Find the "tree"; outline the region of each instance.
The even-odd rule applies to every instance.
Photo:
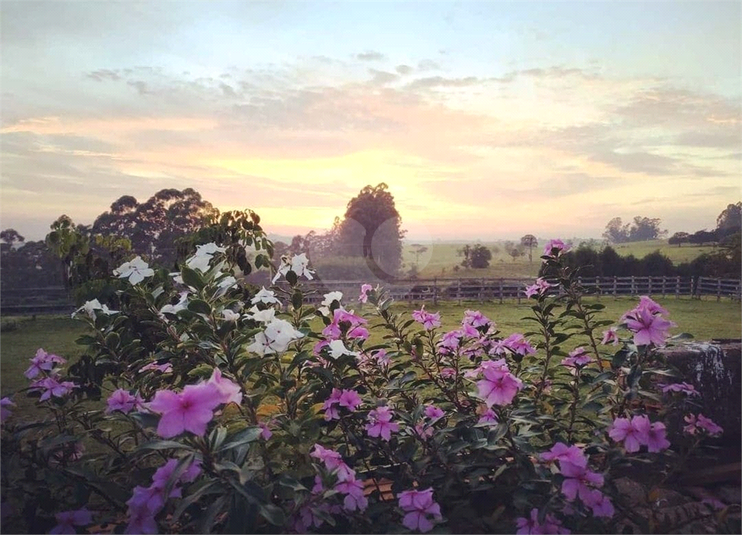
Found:
[[[14,229],[10,228],[0,232],[0,240],[4,243],[10,245],[11,247],[16,243],[21,243],[25,241],[25,238]]]
[[[538,241],[536,237],[530,234],[527,234],[521,238],[521,245],[528,248],[529,262],[532,262],[532,249],[538,245]]]
[[[668,242],[671,246],[677,244],[679,248],[682,243],[687,243],[689,240],[689,234],[686,232],[677,232],[669,238]]]
[[[651,218],[636,216],[629,232],[629,237],[628,241],[634,242],[637,241],[645,241],[658,239],[666,235],[667,231],[660,229],[661,220],[658,218]]]
[[[518,257],[525,255],[521,245],[512,241],[505,241],[504,246],[505,252],[512,257],[513,263]]]
[[[138,203],[136,199],[130,195],[122,196],[111,205],[110,210],[98,216],[92,226],[92,234],[111,235],[127,238],[131,241],[133,251],[137,254],[147,256],[150,262],[167,267],[173,267],[177,258],[177,251],[175,241],[196,231],[204,225],[205,218],[219,212],[207,201],[203,200],[200,194],[191,188],[187,188],[181,191],[174,189],[164,189],[159,191],[144,203]]]
[[[337,247],[340,254],[353,257],[363,257],[374,275],[384,280],[397,273],[401,265],[402,255],[402,240],[404,233],[401,229],[401,218],[395,206],[394,198],[385,183],[381,183],[374,187],[368,185],[361,190],[358,195],[349,201],[344,218],[337,229]]]
[[[658,218],[650,218],[639,216],[635,216],[632,224],[623,224],[621,217],[610,219],[602,236],[612,243],[620,243],[651,240],[658,239],[666,235],[667,231],[660,229],[661,220]]]
[[[623,225],[622,219],[619,217],[615,217],[607,223],[605,231],[602,236],[612,243],[623,243],[627,241],[629,232],[629,224]]]
[[[742,230],[742,202],[738,202],[735,204],[729,204],[726,209],[721,212],[717,219],[717,235],[719,239],[729,235],[731,235]]]
[[[471,250],[471,267],[476,269],[480,269],[487,268],[492,257],[491,251],[486,247],[480,244],[476,244]]]
[[[419,259],[420,255],[428,251],[428,247],[424,246],[420,244],[413,244],[412,246],[413,252],[416,256],[416,268],[419,264]]]

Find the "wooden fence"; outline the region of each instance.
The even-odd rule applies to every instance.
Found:
[[[436,278],[432,279],[400,279],[385,283],[384,287],[395,300],[410,302],[429,302],[436,304],[440,301],[494,301],[502,303],[506,300],[520,301],[526,299],[524,291],[526,286],[533,284],[534,279],[516,278],[472,278],[446,279]],[[581,285],[600,296],[626,296],[647,295],[667,297],[691,296],[699,299],[703,296],[741,300],[741,280],[728,279],[657,276],[651,277],[580,277]],[[63,287],[47,287],[49,288],[5,289],[0,290],[0,315],[72,313],[76,307]],[[348,302],[356,299],[363,281],[315,281],[304,281],[306,303],[316,304],[322,300],[324,293],[331,291],[341,291]]]

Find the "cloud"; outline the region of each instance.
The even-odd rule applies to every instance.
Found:
[[[473,76],[462,78],[447,78],[440,76],[435,76],[433,77],[421,78],[411,82],[406,86],[410,89],[427,89],[443,87],[467,87],[483,83],[479,78]]]
[[[387,58],[385,55],[379,52],[375,51],[365,51],[367,52],[360,53],[355,55],[355,58],[362,61],[381,61]]]

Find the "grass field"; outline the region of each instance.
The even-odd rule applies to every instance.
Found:
[[[28,382],[23,373],[29,365],[28,361],[39,347],[73,361],[82,354],[82,347],[75,344],[75,339],[85,331],[85,325],[67,317],[53,316],[22,319],[18,320],[18,330],[0,333],[0,391],[4,397],[27,386]],[[668,309],[671,319],[679,325],[672,333],[688,332],[699,340],[709,340],[715,338],[739,338],[742,321],[740,307],[737,302],[708,300],[700,301],[687,298],[657,298],[658,302]],[[530,329],[529,323],[522,320],[530,311],[527,301],[519,305],[514,303],[442,303],[437,307],[427,306],[428,311],[441,313],[442,329],[449,330],[457,327],[466,309],[479,309],[496,323],[504,336]],[[599,301],[605,305],[604,317],[614,321],[638,302],[637,298],[624,297],[618,299],[604,298]],[[20,411],[31,408],[34,403],[23,395],[14,397]],[[396,304],[397,310],[408,313],[419,307],[413,304]],[[382,330],[373,328],[370,343],[381,341]],[[585,343],[575,337],[566,346],[571,348]]]
[[[403,249],[403,268],[405,272],[416,265],[420,277],[465,278],[473,277],[490,278],[525,278],[536,277],[541,264],[540,258],[544,245],[540,239],[538,246],[533,249],[533,262],[529,262],[527,256],[514,260],[505,252],[504,241],[490,242],[481,242],[484,246],[499,251],[494,252],[489,267],[484,269],[466,269],[459,267],[463,257],[457,253],[465,243],[439,242],[420,244],[428,249],[417,254],[418,247],[409,241],[405,243]],[[632,255],[640,259],[649,254],[658,251],[669,258],[675,265],[691,261],[698,256],[715,250],[714,246],[693,246],[685,243],[682,247],[668,244],[667,240],[652,240],[648,241],[612,245],[619,255],[626,256]],[[459,265],[458,271],[454,270]],[[575,245],[580,243],[576,240]]]

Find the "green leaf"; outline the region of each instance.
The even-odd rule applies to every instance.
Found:
[[[183,265],[181,269],[181,275],[184,283],[189,286],[195,288],[200,291],[205,287],[205,283],[201,275],[194,270],[190,268],[185,265]]]
[[[219,450],[221,452],[229,450],[255,441],[260,435],[263,430],[259,427],[248,427],[238,432],[230,438],[230,441],[224,444]]]
[[[212,311],[211,307],[206,301],[199,299],[193,299],[188,302],[188,309],[193,312],[206,315],[210,315]]]
[[[142,444],[134,451],[145,451],[150,450],[159,451],[171,449],[181,449],[189,451],[194,451],[192,447],[186,444],[181,443],[176,441],[162,440],[160,441],[156,441]]]
[[[259,506],[259,514],[264,518],[270,523],[276,526],[284,526],[286,519],[283,510],[275,505],[271,504],[266,504]]]

